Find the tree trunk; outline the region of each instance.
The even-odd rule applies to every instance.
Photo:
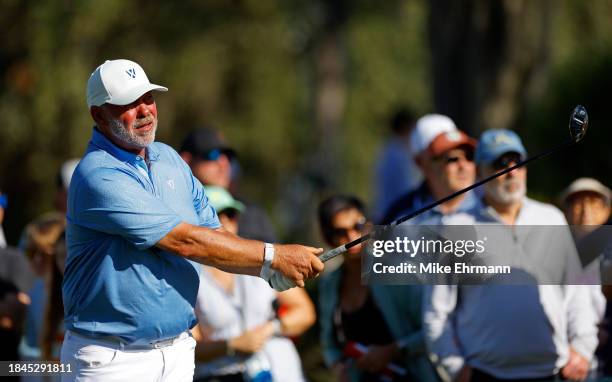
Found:
[[[510,0],[431,0],[430,5],[429,30],[434,90],[434,102],[436,111],[451,116],[460,128],[476,136],[483,130],[489,128],[512,128],[518,113],[524,105],[526,97],[537,92],[542,86],[548,60],[550,23],[552,7],[548,1]]]

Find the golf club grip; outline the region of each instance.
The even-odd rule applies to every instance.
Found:
[[[326,252],[318,258],[323,262],[325,262],[345,252],[349,249],[363,242],[367,241],[371,237],[371,233],[367,233],[369,234],[364,235],[353,241],[333,249]]]
[[[347,251],[346,245],[342,245],[342,246],[337,247],[326,252],[322,254],[319,258],[322,262],[325,262]]]

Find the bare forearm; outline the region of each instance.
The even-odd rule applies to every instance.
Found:
[[[286,313],[281,316],[282,330],[283,334],[290,337],[297,336],[302,334],[313,325],[316,319],[316,315],[314,307],[310,299],[305,291],[301,289],[292,289],[278,294],[278,299],[280,303],[288,308]]]
[[[290,337],[293,337],[301,335],[313,325],[315,320],[313,315],[310,315],[308,311],[303,311],[296,310],[289,312],[281,317],[282,329],[283,335]]]
[[[169,234],[157,243],[157,246],[165,250],[206,265],[210,265],[231,273],[239,273],[258,276],[263,262],[264,244],[258,241],[244,239],[223,230],[215,230],[181,223]]]
[[[155,245],[160,248],[197,262],[215,267],[231,273],[239,273],[256,276],[260,274],[264,259],[264,242],[244,239],[220,229],[214,230],[185,223],[180,223]],[[322,253],[323,249],[293,244],[275,244],[270,268],[279,273],[272,276],[280,276],[288,280],[289,288],[296,285],[303,288],[305,280],[314,277],[323,270],[324,266],[317,256]]]

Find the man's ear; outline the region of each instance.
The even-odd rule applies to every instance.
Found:
[[[105,121],[103,109],[99,106],[91,106],[90,111],[91,116],[98,126]]]

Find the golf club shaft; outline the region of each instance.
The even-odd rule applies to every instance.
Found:
[[[465,188],[455,192],[449,195],[396,220],[388,225],[393,226],[398,225],[444,203],[458,196],[476,188],[496,178],[506,174],[535,160],[540,159],[561,150],[571,146],[578,142],[573,139],[552,149],[529,158],[479,181]],[[324,262],[345,252],[349,249],[370,239],[373,234],[369,233],[348,243],[328,251],[320,256],[320,260]]]

